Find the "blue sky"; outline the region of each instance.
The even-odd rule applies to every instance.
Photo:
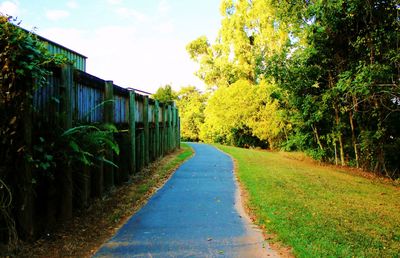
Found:
[[[202,35],[206,35],[211,41],[215,41],[220,25],[219,0],[72,0],[0,0],[0,13],[16,16],[22,21],[21,26],[29,30],[35,27],[38,34],[87,56],[87,72],[107,80],[112,80],[117,84],[124,87],[133,87],[148,91],[155,92],[157,88],[166,84],[171,84],[177,90],[182,86],[193,85],[203,89],[203,83],[193,74],[197,68],[196,64],[192,62],[186,52],[185,47],[189,42]]]

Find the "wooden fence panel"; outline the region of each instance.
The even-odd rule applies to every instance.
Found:
[[[137,98],[136,101],[136,122],[143,122],[143,115],[144,107],[144,103],[142,98]]]
[[[100,123],[104,121],[104,105],[102,104],[104,100],[104,92],[96,88],[86,86],[82,84],[78,83],[76,89],[76,94],[75,98],[76,102],[75,111],[76,115],[76,122],[85,123]]]
[[[54,75],[47,77],[48,85],[37,89],[33,96],[33,107],[35,111],[42,113],[48,113],[52,114],[60,112],[60,71],[55,69],[56,76]],[[51,117],[46,117],[49,118]]]
[[[119,167],[115,169],[105,162],[100,161],[93,167],[73,168],[80,170],[71,174],[71,167],[62,172],[68,177],[61,179],[63,187],[51,186],[58,191],[57,196],[64,196],[62,202],[57,203],[57,210],[61,209],[65,220],[71,216],[70,206],[74,203],[74,208],[86,207],[92,199],[100,197],[116,185],[128,180],[129,175],[136,173],[150,163],[175,149],[179,144],[179,125],[176,108],[172,105],[153,100],[148,97],[115,85],[111,81],[107,81],[78,70],[67,70],[55,68],[53,74],[48,79],[49,85],[37,90],[33,97],[33,103],[34,111],[40,114],[42,118],[54,121],[62,117],[69,119],[60,123],[65,129],[82,124],[92,124],[111,123],[115,124],[119,131],[114,135],[120,146],[120,156],[113,156],[110,150],[107,154],[107,158],[114,161]],[[79,183],[71,187],[71,182]]]

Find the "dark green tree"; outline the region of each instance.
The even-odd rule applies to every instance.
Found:
[[[155,94],[154,94],[151,96],[152,98],[164,103],[168,103],[177,100],[178,97],[176,92],[172,89],[171,85],[168,84],[163,87],[158,88],[158,89]]]

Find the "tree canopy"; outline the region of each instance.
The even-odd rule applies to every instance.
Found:
[[[178,95],[177,106],[179,110],[181,121],[181,137],[183,140],[194,141],[200,141],[200,133],[201,127],[204,122],[204,111],[206,104],[207,96],[201,92],[193,86],[188,86],[183,88],[176,94]]]
[[[210,96],[204,111],[204,122],[200,127],[200,139],[204,141],[222,142],[242,146],[264,146],[305,151],[315,158],[338,164],[360,167],[389,176],[399,176],[399,158],[397,154],[400,150],[400,95],[399,6],[396,0],[306,1],[287,2],[266,0],[221,0],[222,23],[217,39],[213,42],[202,36],[189,43],[186,48],[190,56],[200,67],[196,74],[206,83]]]
[[[171,85],[168,84],[164,86],[159,88],[158,89],[155,94],[152,95],[152,98],[164,103],[168,103],[176,100],[177,98],[176,92],[172,89]]]

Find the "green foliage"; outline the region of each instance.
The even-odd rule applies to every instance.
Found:
[[[97,125],[99,126],[89,125],[76,126],[65,131],[61,136],[61,140],[64,145],[63,152],[66,160],[70,163],[78,161],[87,166],[94,166],[100,161],[104,162],[115,167],[119,167],[105,157],[110,150],[119,156],[119,147],[112,135],[117,132],[117,128],[111,124]]]
[[[164,87],[160,87],[156,92],[156,93],[152,95],[152,98],[161,102],[165,103],[169,103],[175,101],[177,98],[177,93],[172,89],[171,85],[165,85]]]
[[[297,153],[283,153],[241,149],[232,147],[217,146],[237,160],[237,174],[241,184],[249,194],[249,207],[253,212],[259,225],[269,233],[277,234],[276,240],[291,247],[293,254],[297,257],[397,257],[400,252],[400,214],[398,210],[398,201],[400,194],[398,187],[392,185],[384,180],[365,178],[339,168],[334,169],[330,167],[317,165],[306,157]]]
[[[0,158],[5,164],[9,163],[13,163],[14,155],[18,154],[19,158],[23,157],[26,150],[24,141],[22,141],[24,124],[23,117],[24,112],[29,108],[32,96],[35,89],[46,85],[46,76],[51,73],[48,69],[49,65],[63,62],[62,58],[51,56],[47,53],[43,43],[39,42],[35,35],[26,32],[11,23],[11,17],[0,16],[0,120],[3,121],[0,126]]]
[[[184,141],[199,141],[200,137],[200,130],[201,126],[204,122],[204,111],[206,104],[207,96],[199,91],[199,90],[192,86],[182,88],[177,94],[179,99],[176,102],[179,112],[180,117],[180,121],[181,139]]]
[[[186,48],[188,52],[193,60],[200,64],[200,68],[195,74],[205,82],[209,89],[213,89],[220,86],[227,86],[232,83],[238,80],[238,71],[232,62],[229,61],[229,55],[224,55],[223,49],[223,45],[219,44],[211,45],[210,44],[207,39],[203,36],[195,40],[188,44]]]
[[[26,234],[27,238],[33,236],[34,224],[30,221],[33,217],[33,196],[40,193],[40,187],[48,186],[48,182],[55,179],[56,171],[64,171],[65,166],[76,166],[77,162],[87,165],[94,165],[100,160],[115,166],[112,162],[105,158],[105,152],[112,151],[118,154],[119,149],[113,138],[116,127],[109,125],[87,126],[78,126],[64,131],[61,126],[64,114],[60,113],[53,114],[51,118],[43,119],[42,114],[35,111],[32,105],[33,94],[41,87],[47,87],[47,79],[54,67],[65,64],[69,61],[63,56],[50,54],[42,42],[38,40],[36,36],[14,25],[11,17],[0,16],[0,122],[0,183],[0,190],[7,189],[12,198],[9,205],[2,206],[0,224],[7,227],[10,245],[14,243],[17,238],[16,227],[23,228],[18,233]],[[2,238],[5,231],[3,227],[0,233]],[[25,232],[23,226],[30,232]],[[0,198],[4,196],[2,191]]]
[[[400,106],[400,67],[398,3],[394,0],[384,1],[323,1],[291,2],[263,0],[248,1],[221,0],[222,21],[218,37],[213,44],[203,36],[188,44],[187,49],[192,59],[200,65],[197,75],[207,84],[212,93],[205,109],[205,118],[200,135],[203,140],[230,144],[251,145],[251,135],[268,143],[270,147],[305,151],[317,159],[344,165],[354,165],[389,177],[399,177],[399,161],[391,153],[398,153]]]
[[[1,17],[0,24],[1,66],[0,115],[2,121],[9,121],[6,123],[2,123],[0,132],[1,140],[1,159],[8,163],[17,158],[25,157],[36,170],[48,171],[55,168],[58,162],[68,164],[76,160],[82,162],[86,165],[92,165],[94,159],[102,159],[109,163],[104,157],[104,151],[110,148],[118,154],[118,147],[113,140],[112,134],[116,129],[111,125],[93,126],[78,126],[63,132],[58,126],[47,124],[41,130],[47,131],[46,126],[51,127],[53,132],[34,138],[32,153],[27,152],[24,140],[24,115],[31,107],[33,93],[39,88],[47,86],[47,78],[50,74],[50,67],[68,62],[65,57],[48,53],[44,43],[40,42],[34,34],[24,31],[10,22],[11,18]]]
[[[254,85],[250,82],[245,80],[240,80],[228,87],[219,87],[210,98],[205,111],[205,121],[200,134],[202,140],[210,142],[217,142],[231,144],[239,146],[253,146],[268,145],[272,148],[276,148],[284,139],[284,134],[285,130],[290,130],[291,126],[286,122],[283,114],[280,109],[280,102],[275,97],[280,94],[279,90],[273,83],[269,83],[263,80],[258,85]]]
[[[31,117],[32,97],[35,90],[46,85],[46,78],[50,73],[49,66],[62,63],[65,59],[49,55],[44,46],[33,34],[22,30],[13,24],[17,20],[0,15],[0,130],[0,177],[2,192],[5,188],[10,196],[8,205],[2,206],[0,222],[2,226],[1,235],[7,234],[9,247],[15,248],[18,239],[16,218],[15,214],[23,214],[27,201],[32,195],[32,186],[35,182],[26,166],[25,161],[33,161],[30,138],[26,123],[26,119]],[[53,156],[39,149],[42,153],[41,160],[36,163],[43,169],[47,169],[53,162]]]

